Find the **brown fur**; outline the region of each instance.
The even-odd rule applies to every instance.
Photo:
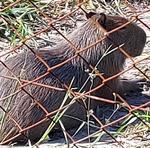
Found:
[[[86,71],[89,67],[89,65],[95,66],[101,58],[103,59],[98,64],[97,68],[106,78],[114,75],[123,70],[123,66],[126,58],[118,49],[103,57],[104,53],[108,50],[109,51],[113,50],[116,46],[124,44],[122,48],[131,56],[134,57],[141,54],[146,41],[146,36],[144,31],[139,27],[133,23],[111,34],[101,42],[80,53],[80,54],[89,64],[88,64],[81,58],[79,56],[73,59],[64,65],[52,71],[53,75],[51,73],[47,76],[37,81],[37,82],[57,87],[64,88],[63,84],[61,84],[59,80],[69,86],[73,78],[72,88],[76,88],[76,92],[83,86],[89,75]],[[106,16],[103,14],[99,14],[89,13],[88,20],[80,27],[68,35],[68,39],[74,43],[77,49],[80,49],[86,47],[105,36],[101,28],[97,26],[97,22],[108,31],[120,26],[127,22],[127,19],[117,16]],[[14,75],[23,79],[32,80],[43,74],[47,71],[46,67],[42,64],[30,50],[19,54],[13,57],[4,62],[11,70],[13,74],[8,71],[3,65],[0,65],[0,75],[10,76]],[[9,113],[18,123],[23,128],[24,128],[37,122],[44,118],[44,112],[32,101],[31,97],[22,90],[11,98],[11,102],[9,108]],[[50,112],[58,109],[62,102],[67,91],[59,91],[30,84],[24,88],[27,91],[36,99],[40,101],[43,106]],[[70,44],[67,41],[63,40],[51,49],[43,51],[41,50],[40,54],[50,67],[62,62],[76,54],[76,49],[71,48]],[[49,120],[25,132],[20,136],[6,143],[10,144],[14,142],[26,143],[28,138],[33,143],[37,142],[47,128],[51,121]],[[19,83],[15,80],[11,80],[6,78],[0,77],[0,97],[3,98],[17,90],[19,90]],[[1,141],[2,143],[17,134],[19,130],[7,115],[1,129]],[[83,120],[86,120],[86,111],[82,103],[76,102],[64,113]],[[65,117],[60,118],[66,129],[78,126],[82,122]],[[111,98],[111,92],[106,86],[102,89],[98,90],[92,94],[102,97]],[[113,90],[118,91],[122,84],[119,78],[109,82],[108,84]],[[100,84],[99,78],[95,78],[92,86],[90,79],[87,85],[83,88],[82,92],[90,90],[91,86],[95,87]],[[93,100],[91,107],[93,110],[97,104]],[[2,101],[2,107],[6,106],[5,103],[9,101]],[[54,75],[55,75],[60,79],[58,80]],[[115,45],[111,43],[114,41]]]

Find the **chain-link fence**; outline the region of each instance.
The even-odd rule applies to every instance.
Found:
[[[92,142],[102,141],[102,139],[111,139],[123,147],[123,143],[116,139],[131,126],[140,127],[137,129],[131,130],[133,135],[141,131],[147,134],[150,126],[149,109],[150,104],[149,97],[150,66],[149,37],[150,24],[146,19],[150,11],[149,3],[143,3],[142,10],[139,5],[134,6],[129,1],[110,1],[112,2],[101,1],[30,1],[17,0],[17,1],[6,1],[1,2],[0,15],[1,44],[0,65],[0,89],[1,127],[0,134],[1,144],[26,144],[29,140],[33,144],[38,144],[46,140],[48,135],[52,140],[56,133],[65,137],[65,141],[72,144],[77,147],[79,143],[87,141]]]

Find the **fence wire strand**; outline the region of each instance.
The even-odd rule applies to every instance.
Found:
[[[92,22],[90,27],[94,27],[97,29],[97,33],[102,32],[103,36],[99,38],[94,42],[90,42],[88,46],[78,46],[67,34],[57,26],[71,17],[75,21],[73,16],[75,16],[82,14],[86,15],[90,14],[88,10],[85,9],[86,1],[81,1],[80,3],[76,3],[75,7],[68,12],[55,18],[36,2],[29,0],[26,2],[40,18],[39,24],[43,21],[38,31],[34,28],[31,34],[24,37],[20,32],[17,27],[19,24],[19,16],[14,16],[9,17],[4,13],[8,14],[8,12],[14,8],[19,8],[21,4],[25,3],[25,1],[19,0],[4,3],[4,6],[0,8],[0,24],[7,26],[11,33],[15,35],[19,43],[4,52],[0,53],[0,80],[3,85],[0,85],[1,96],[0,97],[0,105],[1,113],[4,117],[3,121],[1,124],[1,129],[3,130],[5,122],[11,123],[15,126],[11,129],[16,131],[12,133],[11,131],[1,138],[1,144],[11,144],[16,139],[23,136],[30,140],[28,132],[38,129],[38,127],[48,123],[47,129],[52,122],[56,124],[55,118],[57,114],[60,114],[66,110],[68,110],[73,106],[78,104],[87,112],[87,120],[89,115],[95,123],[92,125],[98,127],[96,131],[91,134],[89,130],[86,136],[76,140],[66,128],[67,127],[61,128],[64,134],[75,147],[79,147],[78,144],[93,137],[103,132],[119,145],[119,146],[124,147],[121,141],[118,141],[116,137],[108,129],[113,126],[121,123],[130,117],[135,117],[139,122],[143,124],[149,129],[150,125],[140,114],[140,112],[147,112],[147,119],[149,114],[150,101],[137,105],[128,103],[127,95],[123,95],[116,91],[116,86],[112,85],[112,82],[134,69],[134,70],[138,71],[139,75],[149,84],[150,80],[150,75],[149,75],[139,67],[139,64],[150,59],[150,52],[139,59],[135,58],[125,51],[124,44],[118,43],[115,38],[110,37],[110,36],[134,23],[139,23],[141,27],[149,31],[150,27],[143,17],[150,12],[150,6],[141,11],[137,10],[129,1],[125,0],[121,3],[132,13],[128,21],[122,19],[121,26],[119,23],[115,26],[111,26],[112,30],[105,27],[99,23],[104,23],[96,20],[98,18],[91,17]],[[56,58],[60,58],[57,63],[50,62],[44,57],[46,52],[50,54],[45,56],[52,56],[64,54],[64,49],[54,51],[52,46],[48,46],[49,51],[43,47],[37,50],[28,43],[31,42],[36,38],[50,32],[60,37],[60,42],[65,44],[71,50],[70,57],[54,57]],[[124,58],[129,60],[130,62],[129,66],[114,74],[106,75],[103,70],[98,68],[99,63],[101,63],[103,59],[109,55],[113,54],[118,51]],[[127,113],[115,119],[111,119],[108,123],[106,123],[100,119],[93,108],[90,108],[91,102],[94,100],[105,106],[118,106],[126,111]],[[98,48],[100,43],[101,45],[107,41],[113,44],[109,46],[116,46],[108,54],[101,57],[102,59],[94,65],[87,60],[84,56],[85,52],[89,53],[91,49]],[[19,68],[18,64],[13,67],[7,61],[10,57],[13,63],[13,56],[19,56],[23,52],[29,53],[29,58],[36,58],[34,60],[26,61],[25,65],[29,64],[33,64],[32,69],[20,66],[20,70],[15,70],[15,67]],[[57,93],[61,95],[64,94],[64,101],[58,103],[60,107],[56,107],[57,102],[54,100],[52,104],[54,104],[54,108],[50,109],[46,105],[46,100],[48,103],[51,101],[41,98],[45,96],[44,89],[46,89],[45,93]],[[29,110],[27,117],[35,113],[32,113],[32,108],[36,110],[38,115],[32,115],[34,117],[33,122],[28,119],[23,119],[24,123],[17,117],[23,118],[24,111],[20,110],[23,105],[21,102],[24,96],[28,96],[29,100],[27,100],[27,105],[25,110]],[[77,61],[79,59],[78,67],[79,73],[78,82],[73,74],[77,72],[70,71],[69,66]],[[85,76],[87,79],[81,88],[74,88],[74,83],[80,82],[81,76],[80,70],[84,71]],[[62,77],[61,75],[57,75],[57,71],[63,71],[65,66],[67,67],[63,73],[72,72],[72,81],[70,77],[65,83],[66,78]],[[103,93],[103,87],[107,91],[109,90],[108,94],[111,93],[112,97],[111,99],[97,93],[100,89],[100,93]],[[12,81],[12,85],[6,86],[5,81],[7,80]],[[66,48],[63,46],[61,47],[56,44],[53,48]],[[81,121],[86,123],[88,128],[91,128],[88,121]],[[9,87],[10,87],[10,91],[6,92],[4,87]],[[35,88],[37,88],[39,95],[34,94]],[[40,66],[37,71],[37,67],[34,67],[35,62]],[[65,100],[66,94],[72,101]],[[82,38],[88,38],[92,40],[91,36],[87,37],[85,36]],[[33,77],[29,78],[29,75],[33,72]],[[21,99],[14,99],[19,95]],[[85,69],[81,66],[84,62]],[[47,81],[48,78],[51,78],[50,82]],[[41,74],[36,75],[36,71]],[[104,65],[106,68],[110,65]],[[9,102],[8,107],[6,104]],[[11,21],[11,17],[14,19]],[[115,16],[114,19],[118,19]],[[26,77],[24,74],[28,74]],[[50,6],[47,8],[51,9]],[[113,60],[117,59],[108,59]],[[72,82],[73,88],[71,85]]]

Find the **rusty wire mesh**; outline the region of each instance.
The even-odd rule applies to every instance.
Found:
[[[139,105],[131,105],[126,100],[126,96],[121,95],[110,85],[112,80],[114,80],[133,69],[136,69],[139,73],[146,81],[150,81],[149,75],[137,65],[142,62],[150,59],[150,53],[139,59],[135,59],[128,53],[124,50],[123,46],[111,40],[112,44],[116,46],[115,50],[119,52],[130,61],[129,66],[118,72],[115,75],[105,76],[102,70],[97,68],[98,62],[94,64],[89,62],[83,55],[91,48],[96,46],[107,38],[112,34],[136,21],[143,27],[150,29],[149,25],[143,21],[142,16],[150,11],[150,8],[146,8],[142,11],[138,11],[128,2],[124,0],[124,6],[129,9],[131,13],[129,21],[125,22],[110,30],[109,31],[99,24],[95,23],[95,27],[103,32],[103,37],[97,38],[96,42],[92,42],[87,46],[83,48],[81,40],[81,47],[77,47],[74,41],[71,41],[69,37],[60,31],[58,24],[62,21],[70,21],[73,15],[77,16],[79,12],[88,15],[88,11],[83,6],[86,2],[77,3],[76,7],[69,12],[64,14],[56,19],[51,16],[43,9],[42,9],[33,1],[28,0],[28,2],[34,9],[44,23],[39,30],[36,30],[24,38],[21,36],[13,22],[12,22],[1,14],[7,10],[17,6],[24,1],[18,0],[17,1],[5,4],[5,6],[0,8],[1,17],[0,15],[1,22],[5,23],[16,36],[19,40],[19,44],[13,48],[11,48],[0,55],[0,59],[5,58],[6,60],[0,60],[1,64],[1,72],[4,68],[6,73],[1,73],[0,77],[2,85],[0,86],[1,102],[5,103],[0,106],[2,113],[5,113],[4,124],[6,119],[13,125],[15,130],[12,133],[13,127],[10,128],[8,133],[1,140],[1,144],[9,144],[15,141],[18,137],[22,136],[30,140],[29,131],[38,133],[36,127],[48,122],[47,128],[51,123],[56,122],[55,116],[59,119],[58,114],[64,113],[59,117],[64,116],[65,110],[77,103],[81,105],[86,111],[88,119],[92,118],[97,129],[95,132],[91,133],[89,131],[88,135],[77,140],[69,133],[67,129],[62,129],[69,141],[75,145],[92,137],[95,135],[103,132],[110,137],[120,145],[122,145],[108,129],[110,127],[116,124],[119,124],[132,115],[132,117],[136,117],[139,122],[144,124],[148,129],[150,125],[141,117],[135,114],[140,111],[149,113],[150,102],[148,101]],[[63,42],[67,43],[74,52],[70,57],[64,57],[63,61],[60,56],[60,60],[56,63],[50,62],[47,60],[49,56],[59,55],[65,54],[60,51],[54,51],[51,46],[41,48],[37,50],[28,44],[28,41],[32,40],[34,37],[38,37],[45,33],[52,31],[63,39],[62,46],[63,49]],[[117,105],[128,112],[124,115],[107,122],[102,121],[97,115],[95,109],[91,108],[85,102],[91,100],[100,101],[96,104],[101,104],[105,106],[113,105]],[[44,101],[44,97],[50,92],[56,93],[60,94],[61,99],[67,100],[66,97],[71,98],[70,102],[64,103],[60,100],[59,106],[54,105],[54,109],[50,109],[45,105],[45,101],[49,103],[48,98]],[[33,64],[38,63],[36,64],[42,67],[31,67],[34,69],[28,69],[28,65],[23,66],[19,65],[15,65],[14,58],[15,55],[26,56],[20,54],[25,51],[22,49],[26,49],[29,56],[27,60],[27,64]],[[27,118],[22,120],[21,117],[23,118],[21,107],[25,104],[20,103],[25,94],[30,100],[25,109],[29,111]],[[70,63],[75,63],[77,59],[87,68],[81,69],[81,64],[78,64],[79,69],[82,70],[78,77],[74,76],[76,69],[69,69]],[[79,79],[84,70],[88,83],[79,84],[80,88],[73,88],[75,87],[74,83],[78,82],[74,79]],[[109,90],[113,97],[111,98],[105,98],[105,95],[97,94],[103,87],[107,87],[107,91]],[[60,75],[57,75],[56,69],[65,73],[67,78],[67,73],[72,73],[70,78],[67,80]],[[32,114],[32,109],[35,109],[35,114],[40,114],[37,120],[28,121],[30,117],[30,112],[33,119],[35,115]],[[14,82],[8,86],[2,81],[6,81],[6,79]],[[9,63],[12,63],[7,61],[6,56],[10,56],[13,66]],[[3,87],[9,87],[10,91],[4,92],[5,88]],[[89,125],[89,120],[80,122]],[[17,94],[21,94],[20,99],[14,100],[17,98]],[[45,80],[51,77],[51,82],[49,83]],[[8,103],[13,102],[13,106],[8,107]],[[19,68],[20,67],[19,73],[15,68],[15,67]],[[34,73],[32,77],[29,77],[30,73]],[[45,57],[45,53],[49,53],[49,55]],[[30,59],[30,57],[36,59],[35,61]],[[43,128],[42,133],[44,132],[47,130]],[[69,66],[65,69],[64,69],[65,65]],[[92,86],[88,86],[90,81]],[[58,92],[63,92],[63,96]],[[16,17],[16,26],[18,21]],[[17,60],[15,64],[19,64]],[[39,72],[39,76],[35,74]],[[17,109],[17,105],[21,105]],[[70,115],[70,118],[75,118],[72,116]],[[27,121],[27,125],[23,123]],[[44,94],[44,89],[47,94]],[[58,48],[57,43],[55,47]],[[77,110],[78,114],[81,112]],[[73,119],[78,121],[80,119]],[[57,94],[56,97],[60,97]],[[14,116],[14,112],[17,114]],[[60,128],[63,128],[62,124]],[[109,54],[114,54],[110,52]],[[54,99],[58,100],[52,96]],[[58,104],[54,101],[55,104]],[[18,116],[17,119],[15,117]]]

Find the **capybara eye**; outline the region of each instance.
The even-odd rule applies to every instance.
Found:
[[[100,13],[100,18],[98,20],[99,24],[103,27],[106,28],[106,24],[105,26],[106,22],[106,15],[104,13]]]

